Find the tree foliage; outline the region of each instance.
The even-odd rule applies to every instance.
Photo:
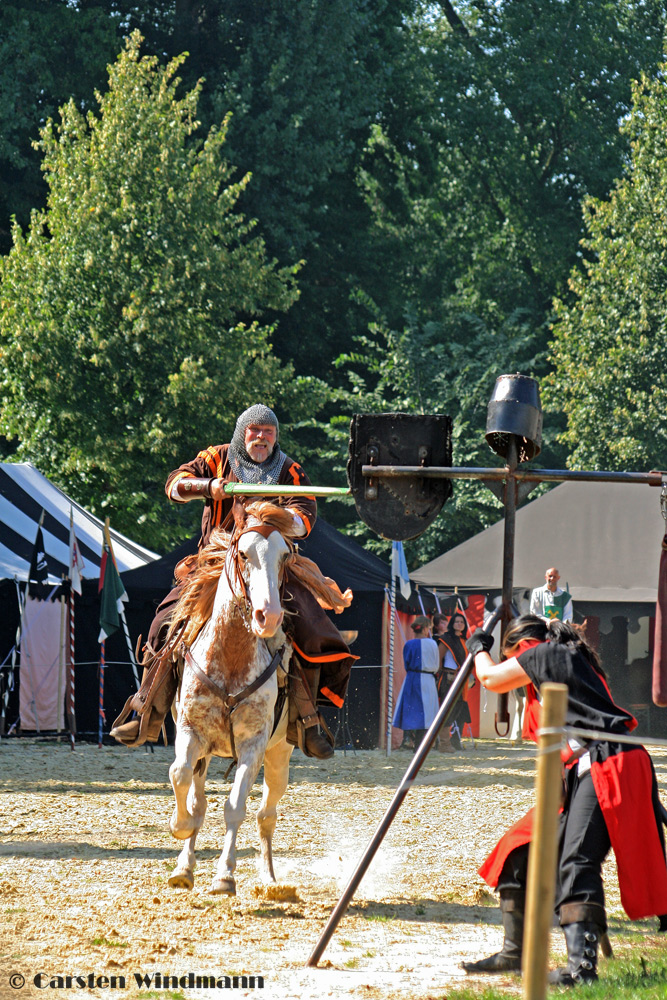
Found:
[[[18,458],[28,458],[94,511],[111,515],[116,527],[160,548],[185,531],[182,522],[165,523],[162,487],[168,471],[206,445],[230,434],[235,416],[255,397],[270,402],[290,393],[291,371],[280,366],[270,351],[270,329],[260,318],[265,309],[286,310],[295,299],[294,268],[279,270],[267,258],[263,241],[235,208],[248,177],[231,183],[232,169],[223,157],[225,128],[211,130],[202,142],[194,141],[198,89],[177,98],[179,59],[162,68],[155,57],[140,56],[140,37],[134,34],[110,71],[108,91],[98,96],[99,112],[82,115],[72,101],[61,110],[61,124],[47,123],[40,143],[49,195],[47,209],[33,214],[27,234],[15,227],[13,248],[0,267],[0,347],[2,362],[1,432],[19,440]]]
[[[254,306],[232,302],[232,317],[222,320],[224,330],[263,316],[251,336],[259,385],[275,364],[268,355],[269,331],[274,354],[301,378],[266,381],[289,425],[283,443],[307,463],[311,477],[325,483],[336,466],[343,477],[344,433],[354,409],[445,409],[455,420],[459,461],[489,463],[483,432],[488,397],[497,374],[517,370],[544,379],[551,367],[547,351],[555,296],[572,309],[567,277],[579,259],[583,197],[605,198],[629,158],[631,133],[616,126],[631,110],[631,79],[656,76],[667,17],[663,0],[311,0],[258,4],[239,0],[9,0],[1,5],[0,148],[6,203],[0,202],[0,232],[10,212],[26,227],[28,205],[41,210],[43,191],[30,141],[58,104],[71,95],[83,122],[111,55],[131,29],[140,28],[148,51],[174,60],[187,49],[175,102],[195,92],[204,134],[226,136],[220,179],[237,197],[230,215],[257,219],[276,272],[301,259],[300,296],[286,313],[284,300],[259,289]],[[74,252],[94,225],[100,243],[119,238],[113,211],[84,218],[77,203],[50,220],[51,206],[21,239],[26,261],[53,237],[68,267],[52,266],[76,293]],[[498,513],[488,492],[460,484],[437,525],[439,545],[455,544]],[[229,431],[229,420],[205,425],[195,416],[177,421],[166,400],[184,402],[177,380],[161,393],[163,411],[155,406],[165,454],[187,438],[186,452]],[[181,337],[205,340],[199,306],[185,311],[186,292],[170,301],[178,278],[156,265],[156,244],[136,238],[136,261],[152,275],[153,303],[161,295],[172,314],[187,312]],[[543,464],[562,465],[578,434],[556,442],[564,417],[552,412],[544,426]],[[54,307],[73,319],[39,313],[48,330],[90,326],[85,295]],[[215,389],[215,361],[197,347],[204,362],[187,383]],[[127,418],[126,453],[147,447],[143,423]],[[123,170],[120,153],[109,171],[105,198],[112,206]],[[183,223],[166,201],[160,232],[171,246],[179,241],[166,226]],[[132,506],[131,494],[147,490],[128,480],[112,502]],[[195,242],[194,219],[188,260],[209,253],[205,235]],[[67,449],[68,405],[51,451]],[[15,411],[3,426],[21,438],[20,406],[7,402]],[[103,475],[88,491],[109,504],[109,487]],[[343,527],[350,514],[329,504],[325,515]],[[67,213],[80,224],[66,250]],[[33,457],[50,458],[45,429]],[[404,385],[423,363],[427,380]],[[80,462],[81,442],[73,440],[69,462]],[[136,358],[153,357],[150,336]],[[328,424],[318,419],[317,407],[328,402]],[[224,312],[219,288],[211,312]],[[51,129],[52,146],[70,145]],[[25,291],[27,317],[38,309]],[[7,380],[19,384],[16,359]],[[194,135],[188,133],[182,143],[189,156]],[[239,222],[240,243],[253,240]],[[424,553],[431,543],[426,537],[414,550]],[[146,135],[148,160],[157,154]],[[119,296],[124,309],[130,285]]]
[[[378,376],[371,361],[363,376],[370,387],[376,377],[386,409],[421,408],[419,395],[401,393],[400,384],[410,366],[419,362],[429,376],[429,403],[454,417],[458,455],[463,464],[494,464],[483,437],[487,404],[496,376],[516,370],[543,380],[550,370],[548,350],[554,295],[568,296],[567,277],[576,261],[583,228],[579,202],[588,194],[603,195],[622,171],[629,146],[629,135],[618,132],[618,122],[631,107],[631,81],[644,68],[653,73],[661,58],[665,13],[662,3],[538,0],[443,0],[438,4],[423,3],[410,25],[420,45],[414,56],[416,98],[411,141],[401,144],[382,122],[374,127],[360,179],[376,221],[376,248],[393,286],[366,286],[388,330],[403,330],[398,313],[406,304],[415,321],[395,339],[410,345],[412,358],[382,358],[384,346],[378,343],[376,356],[394,372],[390,380]],[[498,507],[486,488],[456,483],[455,495],[430,533],[411,547],[422,558],[461,540],[499,516]],[[557,439],[564,417],[552,412],[545,421],[542,456],[534,465],[563,466],[567,451]]]
[[[654,467],[667,468],[667,295],[667,144],[667,90],[664,67],[656,79],[645,77],[634,88],[632,113],[621,129],[630,142],[631,155],[627,170],[607,200],[589,198],[585,205],[586,237],[582,245],[587,259],[584,267],[573,270],[570,281],[574,302],[559,301],[551,355],[555,369],[549,393],[550,406],[564,410],[568,423],[562,439],[570,446],[570,466],[644,470]]]
[[[48,119],[56,114],[59,106],[71,98],[80,105],[93,98],[94,88],[103,85],[106,65],[116,57],[120,44],[116,24],[99,4],[90,4],[83,11],[67,0],[4,0],[0,7],[0,176],[0,251],[6,252],[11,246],[10,217],[15,215],[23,225],[27,224],[31,209],[42,207],[47,192],[40,173],[40,159],[32,144]]]

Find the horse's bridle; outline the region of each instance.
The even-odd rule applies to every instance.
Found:
[[[263,685],[276,671],[283,657],[286,648],[284,643],[273,655],[268,665],[258,677],[235,695],[230,694],[223,685],[211,678],[196,662],[189,648],[185,653],[184,662],[192,671],[221,701],[226,714],[230,721],[230,739],[233,758],[236,758],[231,717],[238,704]],[[228,561],[234,568],[234,574],[241,591],[238,599],[248,607],[250,603],[245,582],[239,562],[239,541],[244,534],[255,532],[267,538],[275,531],[279,531],[278,527],[259,521],[257,523],[240,528],[235,528],[230,539],[227,558],[224,565],[224,571],[232,594],[235,588],[230,578]],[[274,719],[274,728],[278,721]]]
[[[241,592],[240,597],[246,605],[250,603],[245,582],[239,563],[239,543],[242,536],[254,531],[267,538],[274,532],[280,530],[275,526],[259,521],[257,523],[240,529],[235,528],[230,539],[228,557],[225,561],[224,570],[231,591],[234,592],[235,586],[232,582],[229,574],[228,559],[232,563],[236,580]]]

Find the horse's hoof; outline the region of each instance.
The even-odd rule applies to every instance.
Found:
[[[234,878],[221,878],[214,878],[211,887],[211,894],[218,894],[232,896],[236,896],[236,884]]]
[[[184,868],[175,868],[169,877],[168,884],[171,888],[185,889],[190,890],[194,887],[194,875],[191,869]]]

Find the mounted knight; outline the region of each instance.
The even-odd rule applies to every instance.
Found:
[[[168,475],[165,490],[170,501],[177,503],[204,500],[199,550],[208,543],[214,529],[232,530],[234,498],[223,491],[225,483],[308,486],[311,482],[302,467],[279,448],[279,424],[275,413],[266,405],[256,404],[239,415],[231,443],[209,447]],[[318,702],[342,708],[354,656],[312,592],[288,570],[283,589],[282,605],[285,611],[285,627],[294,650],[290,667],[288,743],[300,747],[307,756],[325,759],[333,755],[332,740],[317,709]],[[158,607],[144,647],[144,674],[140,690],[129,700],[110,733],[129,748],[157,741],[179,685],[175,658],[163,646],[186,580],[197,564],[197,556],[191,556],[176,567],[176,585]],[[293,515],[293,536],[306,538],[317,518],[317,499],[301,494],[270,498]],[[133,709],[137,718],[124,721]]]

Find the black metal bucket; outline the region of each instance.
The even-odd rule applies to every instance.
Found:
[[[542,412],[538,382],[534,378],[518,374],[502,375],[497,378],[487,411],[486,439],[492,449],[501,456],[508,458],[511,437],[517,438],[518,463],[529,460],[540,454],[542,431]]]

